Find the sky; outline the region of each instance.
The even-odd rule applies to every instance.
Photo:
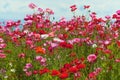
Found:
[[[102,17],[106,15],[111,15],[116,12],[116,11],[120,9],[120,0],[0,0],[0,19],[6,19],[4,20],[8,19],[12,20],[17,19],[22,19],[24,18],[26,14],[31,14],[35,12],[28,7],[28,6],[30,3],[34,3],[35,4],[39,7],[44,9],[49,8],[53,10],[55,14],[53,15],[57,18],[59,18],[64,17],[69,18],[73,15],[70,11],[70,8],[69,7],[74,4],[76,4],[78,9],[76,10],[77,14],[83,14],[86,12],[83,9],[83,5],[91,5],[90,10],[96,12],[98,16]]]

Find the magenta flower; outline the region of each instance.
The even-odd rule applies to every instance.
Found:
[[[87,58],[87,60],[91,63],[95,61],[97,57],[95,54],[90,54]]]
[[[32,45],[33,43],[33,41],[31,40],[27,40],[26,43],[28,45]]]
[[[37,61],[41,61],[43,57],[41,56],[36,56],[36,58],[35,58]]]
[[[34,3],[30,3],[29,6],[29,8],[33,9],[37,7]]]
[[[111,18],[108,14],[107,16],[104,17],[109,20]]]
[[[31,63],[27,63],[25,67],[27,69],[31,68],[32,66],[32,64]]]
[[[90,72],[92,73],[89,73],[88,77],[89,75],[89,78],[93,78],[96,77],[96,76],[94,72]]]
[[[0,53],[0,58],[6,58],[6,54]]]
[[[46,58],[44,58],[41,56],[36,56],[36,58],[35,58],[42,66],[46,66]]]
[[[120,14],[120,10],[117,10],[116,12],[119,16]]]
[[[70,6],[72,12],[76,10],[77,9],[76,5],[71,5],[73,6]]]

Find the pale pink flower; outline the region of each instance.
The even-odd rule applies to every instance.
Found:
[[[50,37],[54,37],[55,36],[55,32],[51,32],[48,34]]]
[[[40,39],[45,39],[49,37],[49,35],[47,34],[43,34],[39,36],[42,38]]]
[[[54,13],[51,9],[47,8],[46,9],[45,11],[50,14],[54,14]]]
[[[116,62],[120,62],[120,58],[119,58],[114,61]]]
[[[40,56],[36,56],[36,58],[34,58],[38,61],[42,61],[40,60],[44,57]]]
[[[0,39],[0,43],[3,43],[4,41],[1,37]]]
[[[58,46],[58,44],[56,43],[50,43],[51,47],[54,48]]]
[[[32,20],[28,20],[25,22],[26,25],[30,25],[34,22]]]
[[[7,47],[6,46],[6,44],[5,43],[1,43],[0,45],[0,49],[3,48]]]
[[[59,38],[55,37],[54,39],[53,37],[53,41],[58,42],[63,42],[65,41]]]
[[[29,6],[29,8],[33,9],[37,7],[34,3],[30,3]]]
[[[98,57],[94,54],[90,54],[89,56],[88,54],[87,60],[90,62],[94,62],[97,58]]]
[[[95,69],[95,75],[97,76],[102,70],[102,68],[99,68],[99,67]]]
[[[75,38],[73,40],[75,43],[79,43],[80,42],[80,38]]]
[[[74,40],[68,40],[68,43],[73,44],[74,44]]]
[[[46,61],[46,58],[42,58],[40,62],[43,63],[47,62]]]
[[[27,71],[26,74],[26,76],[31,76],[32,74],[32,72],[31,71]]]
[[[109,45],[111,41],[107,40],[105,41],[104,42],[105,45]]]
[[[43,9],[42,8],[38,8],[38,11],[41,13],[43,13]]]
[[[23,53],[22,53],[17,56],[20,58],[25,58],[25,54]]]

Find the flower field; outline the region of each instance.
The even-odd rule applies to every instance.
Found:
[[[89,17],[84,15],[76,15],[75,13],[77,9],[77,6],[75,5],[70,6],[70,9],[73,14],[73,16],[69,21],[64,18],[59,19],[59,21],[54,21],[54,18],[50,17],[54,15],[54,12],[50,9],[48,8],[44,10],[36,6],[36,5],[32,3],[28,6],[33,10],[37,10],[36,12],[31,15],[27,15],[24,19],[24,23],[20,23],[22,22],[20,20],[16,21],[12,21],[0,22],[0,80],[120,80],[120,25],[120,10],[116,11],[117,12],[110,16],[106,16],[103,18],[97,17],[96,13],[89,10],[90,6],[88,5],[83,6],[84,10],[88,11]],[[19,27],[22,26],[22,28]]]

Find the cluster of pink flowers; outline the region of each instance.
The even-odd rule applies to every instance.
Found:
[[[41,56],[36,56],[36,58],[35,59],[41,64],[39,65],[46,66],[46,58],[44,58]]]
[[[6,54],[4,54],[4,50],[3,50],[6,46],[5,42],[4,42],[3,38],[0,38],[0,58],[6,58]]]

